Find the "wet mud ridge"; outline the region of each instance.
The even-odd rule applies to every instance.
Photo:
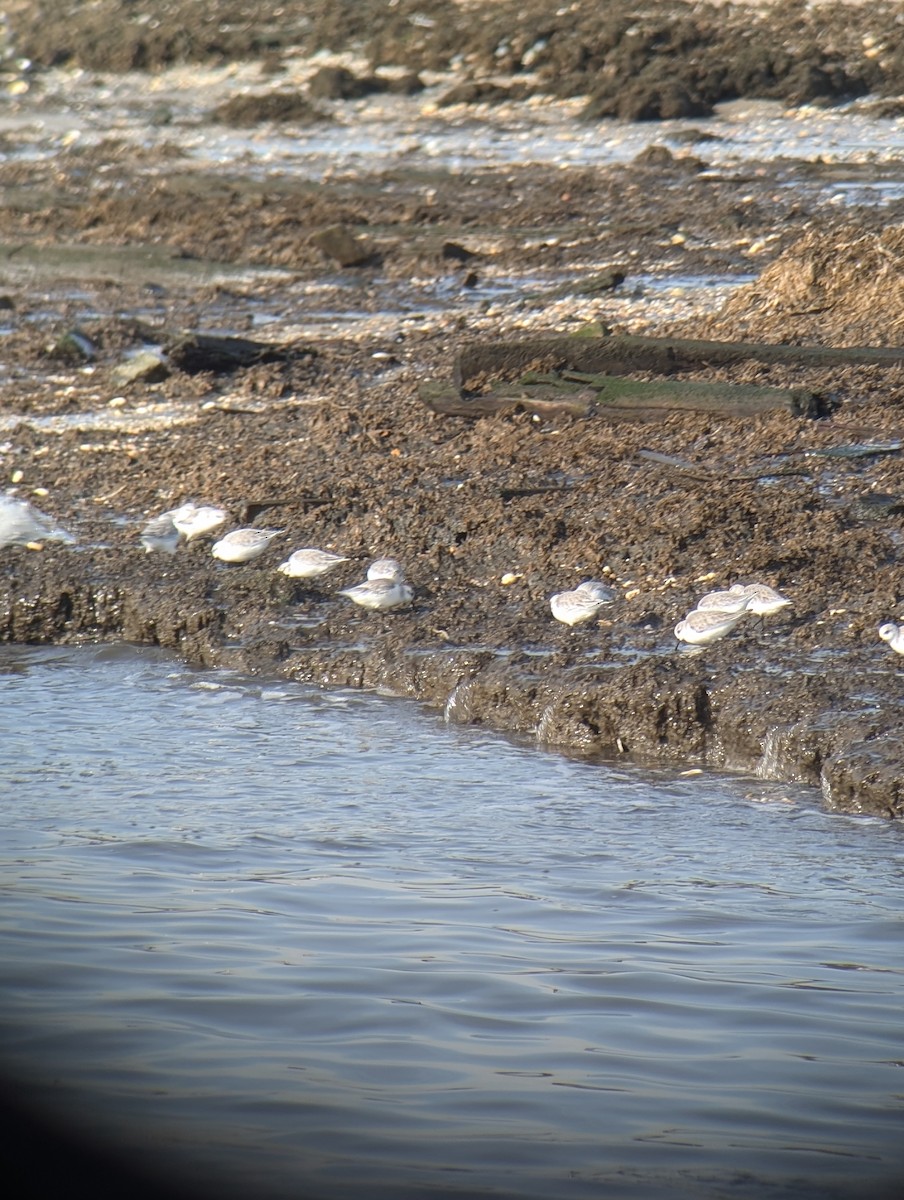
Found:
[[[13,119],[0,210],[0,492],[13,498],[0,506],[0,638],[28,644],[118,638],[169,648],[188,661],[333,687],[368,687],[428,704],[450,721],[479,723],[587,759],[738,770],[815,787],[836,811],[904,816],[904,658],[878,629],[904,623],[901,557],[904,534],[904,203],[827,206],[820,164],[709,167],[700,129],[691,152],[656,144],[627,163],[505,164],[464,170],[406,152],[390,169],[360,167],[318,177],[197,160],[196,131],[222,119],[170,106],[158,133],[80,140],[40,131],[52,103],[54,24],[41,32],[15,4],[9,19],[34,62],[9,59]],[[306,53],[340,37],[330,22],[341,9],[372,64],[425,72],[434,100],[411,110],[411,128],[436,136],[437,73],[461,52],[463,5],[399,4],[409,55],[402,63],[379,22],[365,35],[345,5],[307,5]],[[674,628],[705,593],[758,581],[777,589],[792,603],[771,615],[748,612],[711,643],[687,647]],[[384,555],[403,563],[413,600],[386,611],[368,611],[341,595]],[[188,502],[224,509],[217,531],[146,550],[140,537],[149,520]],[[260,90],[292,57],[288,45],[260,46],[238,4],[220,6],[220,25],[238,39],[220,59],[263,57]],[[646,281],[654,275],[736,279],[723,303],[664,307]],[[595,578],[615,595],[591,620],[570,627],[553,619],[549,597]],[[243,527],[281,531],[248,562],[225,562],[210,551],[224,532]],[[491,18],[475,22],[466,75],[525,70],[495,53]],[[299,547],[320,547],[346,559],[317,579],[292,578],[277,569]],[[544,5],[551,28],[505,43],[547,57],[563,79],[567,39]],[[106,5],[108,65],[139,36],[125,6]],[[646,19],[609,30],[620,53],[659,55]],[[865,57],[857,86],[894,91],[892,51]],[[71,56],[97,71],[89,20],[70,13]],[[682,26],[690,91],[708,105],[721,95],[701,91],[700,46]],[[373,100],[312,99],[347,129]],[[117,82],[109,102],[116,118],[149,100]],[[848,56],[846,82],[827,65],[798,77],[850,85],[856,61]],[[194,56],[205,32],[199,16],[180,42],[182,58]],[[456,120],[489,121],[479,88]],[[22,527],[20,500],[53,518],[49,526]],[[226,73],[208,107],[248,90]],[[894,164],[870,161],[857,168],[900,186]],[[851,18],[861,42],[875,5]],[[687,6],[705,24],[716,9]],[[141,26],[148,47],[163,35]]]

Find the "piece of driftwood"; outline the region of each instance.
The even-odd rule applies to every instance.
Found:
[[[509,487],[503,486],[498,488],[498,495],[504,500],[527,497],[541,494],[560,493],[571,491],[574,485],[565,483],[558,484],[540,484],[533,486],[513,486]]]
[[[434,412],[450,416],[478,417],[498,413],[525,411],[547,417],[559,415],[586,416],[592,411],[608,420],[657,418],[670,411],[712,412],[724,415],[752,417],[765,412],[783,410],[799,415],[813,415],[817,407],[817,397],[802,389],[784,389],[752,385],[669,380],[639,381],[616,377],[584,375],[581,382],[559,381],[546,373],[540,377],[527,376],[521,384],[504,386],[469,398],[451,384],[431,382],[420,385],[420,397]]]
[[[838,447],[819,448],[806,451],[807,456],[828,458],[851,459],[898,453],[904,450],[904,443],[899,438],[881,442],[851,444]]]
[[[666,378],[649,381],[639,381],[622,377],[586,373],[569,372],[563,373],[561,386],[591,387],[594,391],[600,411],[611,410],[613,415],[656,410],[683,410],[745,416],[753,416],[766,411],[785,410],[801,416],[815,416],[819,405],[816,396],[806,389],[786,389],[768,386],[700,381],[677,381]],[[549,386],[550,376],[537,376],[537,383]],[[530,374],[523,377],[523,383],[531,383]]]
[[[614,290],[626,279],[625,272],[618,268],[614,267],[581,279],[570,281],[550,289],[526,294],[525,298],[531,301],[540,300],[544,301],[566,296],[575,295],[591,296]]]
[[[802,366],[821,367],[852,365],[904,366],[904,348],[791,346],[765,343],[739,343],[626,335],[609,335],[600,337],[562,337],[504,342],[476,342],[462,347],[455,359],[454,380],[459,388],[465,389],[475,381],[514,375],[535,364],[558,372],[569,371],[613,375],[648,372],[666,376],[677,372],[725,365],[746,360]]]
[[[522,411],[547,417],[561,415],[588,416],[596,396],[591,388],[563,389],[545,385],[531,386],[514,386],[471,397],[464,396],[453,384],[441,381],[424,381],[418,389],[421,400],[434,412],[441,415],[476,418],[481,416]]]
[[[695,464],[685,459],[643,448],[637,451],[636,457],[644,461],[651,462],[675,471],[684,477],[701,482],[710,482],[717,478],[721,483],[730,482],[744,482],[781,477],[812,477],[812,471],[784,465],[772,465],[761,469],[757,468],[731,473],[725,463],[703,463]]]

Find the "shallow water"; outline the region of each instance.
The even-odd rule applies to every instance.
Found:
[[[702,149],[703,157],[722,169],[747,162],[776,160],[889,164],[904,164],[901,134],[904,119],[875,117],[863,104],[788,109],[777,101],[739,100],[718,105],[713,118],[654,122],[581,121],[586,98],[558,100],[542,95],[523,103],[440,106],[443,94],[459,77],[425,74],[432,86],[416,97],[381,95],[362,101],[329,102],[323,106],[331,119],[311,124],[263,123],[250,129],[225,127],[210,116],[218,102],[240,93],[259,94],[272,89],[261,78],[256,62],[218,67],[180,66],[148,76],[143,72],[107,74],[63,67],[43,72],[31,94],[18,97],[0,117],[0,132],[12,136],[7,152],[21,158],[44,158],[67,148],[92,146],[113,134],[145,148],[177,147],[201,164],[263,176],[286,171],[309,178],[354,172],[364,166],[370,171],[429,165],[469,171],[488,165],[558,163],[583,166],[628,162],[653,142],[683,141],[696,130],[712,136]],[[289,60],[279,86],[301,88],[327,57]],[[366,62],[349,57],[340,60],[355,71],[367,71]],[[148,170],[170,170],[165,163]]]
[[[902,1181],[904,831],[895,824],[825,815],[811,795],[744,779],[653,774],[560,759],[470,728],[451,728],[404,701],[189,670],[151,651],[116,648],[0,648],[0,889],[0,1059],[25,1096],[61,1106],[79,1125],[217,1195],[417,1197],[874,1196]]]

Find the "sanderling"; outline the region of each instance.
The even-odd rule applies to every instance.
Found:
[[[604,602],[608,602],[614,600],[616,596],[616,592],[610,587],[598,580],[586,580],[579,585],[575,590],[589,594]]]
[[[230,563],[245,563],[257,558],[266,550],[272,539],[282,534],[285,530],[242,528],[230,532],[214,544],[211,552],[213,556]]]
[[[55,519],[37,509],[28,502],[19,499],[10,493],[0,495],[0,548],[15,544],[27,546],[33,542],[51,540],[72,544],[76,541],[75,537],[56,523]]]
[[[371,581],[380,580],[387,580],[402,583],[405,578],[404,569],[398,561],[390,558],[383,558],[375,561],[369,566],[366,575],[367,580]]]
[[[704,645],[724,637],[746,614],[748,610],[744,609],[739,612],[731,613],[718,610],[695,610],[690,612],[675,627],[674,632],[677,640],[696,645]]]
[[[748,611],[760,616],[772,615],[791,604],[791,600],[783,596],[770,586],[760,583],[754,583],[746,585],[734,585],[733,589],[740,588],[743,595],[748,597]]]
[[[549,601],[551,612],[555,619],[571,627],[593,619],[602,608],[613,602],[615,598],[615,592],[600,582],[588,579],[573,590],[554,594]]]
[[[315,548],[305,548],[294,551],[287,560],[278,566],[277,570],[290,577],[307,579],[319,577],[343,562],[351,561],[346,556],[335,554]]]
[[[731,589],[711,592],[700,598],[696,605],[697,611],[716,611],[726,613],[738,613],[746,611],[750,604],[750,598],[740,585],[734,585]]]
[[[169,514],[175,527],[185,538],[188,543],[196,538],[212,532],[225,523],[228,518],[228,514],[224,509],[211,506],[198,507],[189,503],[182,506]]]
[[[178,519],[187,519],[191,517],[199,511],[199,507],[190,501],[188,501],[175,508],[170,510],[166,510],[161,516],[166,516],[175,522]]]
[[[403,581],[385,578],[368,579],[360,584],[338,592],[360,606],[375,610],[388,610],[409,603],[413,597],[413,589]]]
[[[904,625],[898,625],[892,622],[881,625],[878,631],[879,636],[882,640],[888,643],[892,650],[899,654],[904,655]]]
[[[180,532],[175,526],[171,513],[164,513],[147,521],[140,534],[140,540],[147,553],[158,551],[164,552],[171,555],[175,553],[182,536]]]

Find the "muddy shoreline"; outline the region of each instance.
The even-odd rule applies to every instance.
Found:
[[[803,390],[818,398],[811,415],[775,410],[752,417],[690,410],[614,422],[595,399],[584,415],[515,411],[475,418],[436,416],[421,398],[424,381],[452,381],[460,349],[488,341],[619,332],[834,347],[903,345],[904,201],[827,207],[822,182],[838,163],[773,161],[725,170],[708,165],[705,118],[695,141],[666,148],[651,125],[649,152],[613,166],[512,164],[462,171],[407,154],[392,169],[304,179],[287,172],[257,175],[240,160],[214,172],[197,165],[179,144],[184,118],[169,105],[169,139],[58,139],[53,155],[19,152],[42,138],[29,124],[54,111],[52,70],[29,66],[12,101],[24,119],[7,137],[0,218],[3,369],[0,373],[0,469],[4,483],[73,530],[79,545],[0,548],[0,627],[4,640],[35,643],[118,638],[170,648],[193,663],[408,696],[463,722],[476,722],[592,759],[733,769],[814,786],[836,811],[904,816],[904,662],[876,637],[881,622],[903,619],[904,454],[899,453],[904,370],[895,364],[734,361],[675,371],[674,380]],[[218,563],[203,542],[146,555],[137,538],[146,518],[189,499],[225,505],[232,521],[286,529],[280,543],[247,567]],[[748,624],[695,656],[680,652],[671,629],[703,591],[755,578],[779,587],[794,601],[788,615]],[[382,554],[403,560],[416,593],[412,607],[383,615],[363,612],[336,595]],[[655,274],[748,279],[718,306],[658,309],[640,282]],[[619,597],[598,623],[569,630],[551,620],[547,597],[592,575],[607,578]],[[289,550],[308,544],[338,550],[354,560],[311,588],[274,571]],[[244,363],[193,358],[183,351],[186,330],[257,339],[269,352]],[[368,252],[342,267],[324,233],[338,225]],[[110,71],[136,31],[123,15],[106,30]],[[412,122],[432,120],[445,81],[411,104]],[[398,67],[436,70],[425,49],[438,26],[409,25],[431,36]],[[163,357],[159,374],[122,373],[140,350]],[[332,120],[349,124],[363,99],[324,101]],[[898,180],[895,163],[864,162],[848,173]],[[488,28],[480,24],[468,72],[481,77]],[[859,37],[883,6],[861,6],[853,22]],[[262,54],[249,25],[237,57]],[[231,86],[227,77],[200,120],[202,129]],[[475,395],[518,378],[469,380]],[[22,9],[12,8],[19,47],[29,35]],[[793,7],[798,23],[837,18]],[[480,122],[485,109],[462,105],[460,120]],[[895,92],[891,68],[869,91]],[[238,6],[218,6],[223,27]]]
[[[617,117],[634,120],[709,115],[714,104],[740,97],[778,100],[788,103],[833,103],[858,96],[899,97],[904,91],[904,53],[893,33],[899,8],[888,0],[859,4],[829,0],[812,5],[802,0],[737,4],[645,0],[641,2],[575,3],[554,8],[541,0],[401,0],[396,4],[355,0],[289,0],[270,18],[247,0],[220,0],[200,14],[191,0],[160,0],[151,17],[123,0],[101,0],[87,9],[63,10],[52,0],[14,0],[6,9],[17,52],[43,67],[65,65],[96,70],[158,70],[179,62],[224,62],[261,58],[270,74],[278,74],[284,54],[358,50],[373,68],[400,67],[411,72],[461,69],[456,98],[501,100],[512,90],[519,100],[533,95],[586,96],[586,118]]]

